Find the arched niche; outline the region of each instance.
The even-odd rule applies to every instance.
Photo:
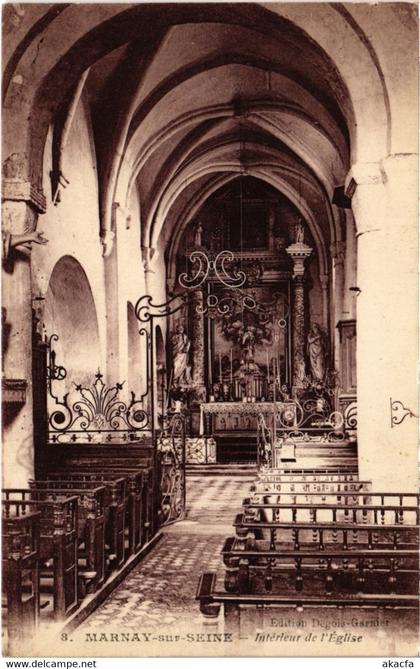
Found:
[[[56,352],[56,361],[58,365],[63,365],[67,371],[67,375],[64,380],[56,383],[60,383],[59,392],[61,396],[66,392],[74,391],[74,383],[91,385],[95,373],[101,365],[101,354],[97,315],[93,294],[86,274],[79,262],[73,257],[66,255],[61,258],[54,267],[50,278],[45,299],[44,323],[48,337],[55,333],[60,338],[53,342],[53,347]]]

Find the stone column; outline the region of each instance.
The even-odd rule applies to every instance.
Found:
[[[321,287],[322,295],[322,311],[323,327],[327,333],[329,329],[329,302],[328,298],[329,290],[329,278],[328,274],[321,274],[319,277]]]
[[[293,263],[294,298],[293,315],[293,332],[292,336],[293,354],[293,386],[294,392],[299,389],[303,388],[306,373],[305,364],[305,349],[306,345],[305,332],[305,260],[311,256],[312,248],[302,242],[298,242],[289,246],[286,250],[288,254],[292,259]]]
[[[345,249],[346,245],[344,241],[337,241],[330,245],[330,250],[333,263],[332,284],[332,297],[333,303],[332,308],[328,313],[328,303],[327,306],[327,312],[329,316],[327,319],[327,326],[330,330],[334,344],[333,351],[334,356],[332,362],[335,369],[339,369],[340,362],[339,341],[338,333],[336,329],[337,322],[342,319],[344,287],[344,271]],[[320,279],[322,285],[322,277]]]
[[[205,367],[205,343],[204,320],[203,307],[204,301],[203,290],[197,289],[192,293],[191,312],[191,339],[192,337],[191,348],[192,378],[194,389],[195,401],[201,402],[206,400]]]
[[[356,296],[355,291],[350,289],[357,285],[357,263],[356,240],[356,234],[353,213],[349,210],[345,210],[346,218],[346,242],[345,265],[344,290],[343,303],[343,319],[354,319],[356,316]]]
[[[359,477],[373,481],[373,489],[394,490],[417,490],[418,468],[418,433],[417,420],[412,414],[417,412],[418,401],[417,370],[418,348],[418,325],[417,190],[418,186],[417,157],[412,155],[389,156],[379,164],[355,164],[346,181],[347,193],[351,197],[357,232],[357,364]]]
[[[4,314],[3,335],[3,401],[5,405],[5,413],[3,419],[4,439],[3,466],[3,482],[5,486],[26,487],[28,478],[34,475],[32,374],[32,299],[30,249],[22,246],[13,246],[9,235],[18,235],[35,231],[38,214],[46,211],[45,197],[26,177],[27,162],[25,156],[13,154],[3,163],[3,178],[2,209],[4,242],[3,255],[2,290]],[[15,386],[23,388],[18,399],[11,390]]]

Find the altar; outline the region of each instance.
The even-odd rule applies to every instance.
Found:
[[[275,402],[259,401],[236,402],[232,401],[205,402],[200,405],[200,434],[216,434],[243,433],[247,434],[257,432],[257,416],[262,415],[267,425],[272,427],[276,414],[281,413],[287,417],[292,429],[296,422],[296,404],[292,401],[279,401]]]

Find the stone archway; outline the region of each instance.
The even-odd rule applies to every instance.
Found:
[[[90,384],[94,374],[101,365],[101,352],[97,317],[95,304],[91,288],[85,272],[79,262],[70,256],[63,256],[55,265],[50,278],[45,299],[44,323],[48,337],[56,333],[60,339],[53,344],[57,354],[57,363],[63,365],[67,371],[67,376],[60,388],[61,392],[69,392],[74,388],[73,382]]]

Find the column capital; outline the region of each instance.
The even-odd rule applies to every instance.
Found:
[[[418,154],[411,153],[409,154],[393,154],[386,157],[382,162],[382,169],[386,178],[391,178],[395,176],[399,178],[403,169],[405,175],[409,176],[410,172],[416,179],[418,174],[419,166],[418,162],[419,158]]]
[[[25,202],[34,209],[36,213],[46,213],[46,199],[43,191],[34,185],[27,177],[27,155],[14,153],[9,156],[3,163],[2,198],[2,202],[6,201]]]
[[[102,234],[100,238],[101,243],[103,247],[103,257],[107,258],[110,256],[114,245],[115,234],[112,230],[106,229]]]
[[[384,183],[384,175],[381,163],[377,162],[370,163],[354,163],[346,177],[345,184],[345,195],[351,199],[355,192],[357,186],[369,186],[380,185]]]
[[[305,270],[305,260],[311,256],[313,249],[305,243],[301,242],[297,242],[287,247],[286,251],[293,261],[293,278],[303,277]]]
[[[24,201],[34,209],[37,213],[42,214],[46,212],[46,199],[42,191],[41,191],[28,181],[17,181],[4,178],[2,185],[2,201]]]

